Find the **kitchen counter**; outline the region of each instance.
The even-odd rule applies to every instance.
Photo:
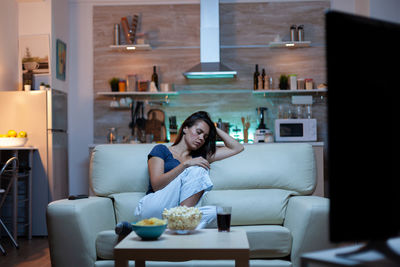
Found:
[[[21,146],[23,147],[19,146],[20,147],[10,146],[6,147],[4,146],[0,146],[0,150],[35,150],[39,149],[37,147],[29,146]]]

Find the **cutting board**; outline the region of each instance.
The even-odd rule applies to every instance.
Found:
[[[159,109],[153,109],[148,112],[147,118],[148,117],[145,128],[146,132],[146,134],[153,134],[153,141],[159,142],[161,141],[162,142],[166,141],[166,129],[164,121],[165,121],[165,115],[163,111]]]

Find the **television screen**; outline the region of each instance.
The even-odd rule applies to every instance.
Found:
[[[379,241],[399,235],[400,223],[399,217],[400,197],[399,185],[400,175],[396,174],[393,166],[395,149],[395,135],[400,124],[399,110],[400,106],[397,96],[400,92],[400,25],[369,18],[331,11],[326,14],[326,44],[328,99],[328,170],[330,209],[330,238],[332,242],[355,241]]]

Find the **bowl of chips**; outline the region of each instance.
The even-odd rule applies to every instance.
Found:
[[[163,218],[168,220],[168,229],[173,231],[178,234],[186,234],[196,229],[201,220],[202,214],[199,209],[194,207],[179,206],[169,209],[164,209],[163,214]]]
[[[167,226],[167,222],[168,221],[152,217],[154,218],[144,219],[140,221],[132,223],[132,228],[135,233],[144,240],[155,240],[159,238],[163,233],[165,230]]]

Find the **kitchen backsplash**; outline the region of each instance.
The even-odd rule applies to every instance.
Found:
[[[111,91],[107,81],[114,76],[126,79],[127,74],[137,74],[140,80],[150,80],[154,64],[156,65],[160,83],[169,83],[171,87],[186,92],[171,98],[168,104],[152,106],[165,111],[168,128],[168,116],[177,116],[178,126],[191,113],[198,110],[207,110],[216,122],[219,118],[232,124],[231,130],[236,127],[242,129],[241,117],[250,117],[251,128],[249,132],[254,131],[258,124],[257,107],[268,107],[267,126],[272,129],[274,120],[277,116],[279,104],[287,108],[290,104],[291,94],[266,96],[243,93],[232,93],[216,94],[214,90],[232,92],[236,90],[252,89],[253,75],[255,64],[259,64],[260,69],[265,68],[267,74],[273,77],[274,88],[278,88],[278,79],[281,74],[296,74],[300,77],[314,79],[316,85],[326,82],[325,50],[324,41],[324,11],[330,6],[329,1],[307,1],[303,2],[274,2],[237,4],[220,3],[221,62],[238,71],[237,79],[207,80],[186,80],[181,74],[201,61],[199,48],[200,14],[199,5],[191,4],[179,5],[95,6],[93,11],[94,43],[94,143],[105,143],[108,128],[117,127],[119,136],[129,136],[130,132],[128,125],[131,119],[129,109],[118,110],[110,108],[110,97],[97,96],[97,92]],[[133,52],[112,50],[109,45],[113,44],[113,25],[119,22],[121,17],[134,15],[141,14],[138,32],[146,33],[146,40],[152,46],[152,51],[139,51]],[[283,41],[289,40],[289,29],[292,24],[305,24],[305,40],[311,41],[311,47],[290,49],[286,48],[271,48],[266,46],[279,34]],[[326,125],[326,94],[314,95],[313,116],[318,122],[318,141],[326,141],[327,132]],[[201,89],[201,94],[189,93]],[[203,92],[210,89],[210,93]]]

